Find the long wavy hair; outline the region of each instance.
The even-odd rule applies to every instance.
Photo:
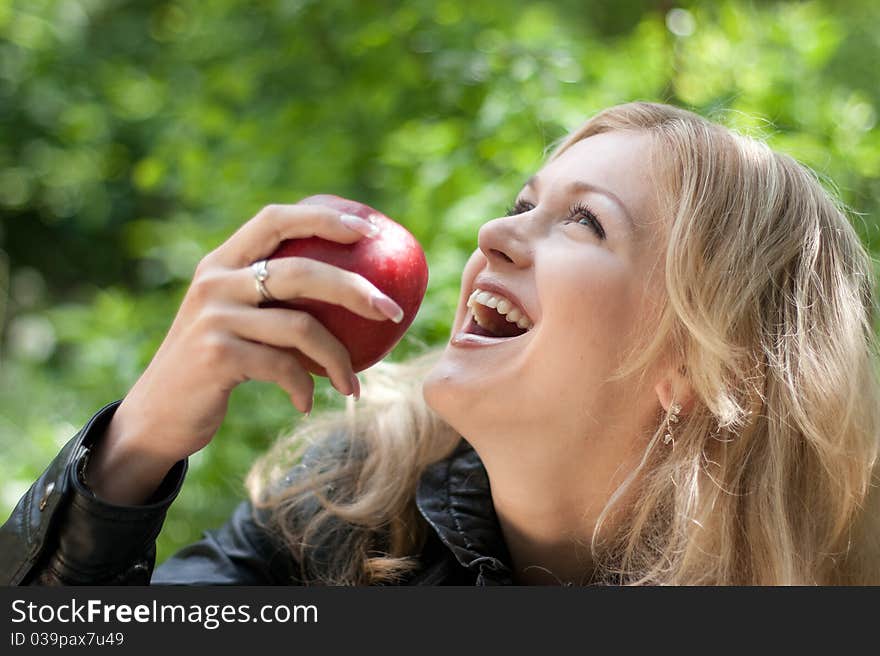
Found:
[[[638,102],[615,106],[598,113],[561,142],[549,157],[554,159],[579,140],[608,131],[643,131],[652,136],[651,161],[662,223],[660,243],[666,294],[649,338],[622,363],[614,378],[647,371],[669,353],[676,354],[697,400],[676,426],[673,447],[663,443],[668,415],[658,410],[656,430],[636,467],[609,500],[597,524],[592,544],[595,582],[633,584],[880,584],[880,515],[877,462],[880,410],[873,261],[850,222],[848,210],[811,169],[755,140],[691,112],[663,104]],[[416,484],[427,465],[449,455],[461,438],[424,403],[420,384],[440,352],[436,349],[405,363],[382,363],[365,372],[362,400],[338,412],[307,419],[255,464],[247,479],[252,501],[303,565],[305,583],[364,585],[395,581],[416,565],[428,528],[414,506]]]

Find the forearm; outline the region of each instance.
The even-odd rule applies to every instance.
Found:
[[[110,504],[132,506],[141,504],[154,495],[176,461],[163,458],[146,447],[149,443],[149,436],[139,434],[125,422],[125,409],[123,404],[108,426],[106,432],[92,449],[82,475],[83,481],[96,497]]]
[[[31,573],[28,583],[42,585],[148,585],[155,563],[155,541],[161,529],[167,509],[178,493],[186,471],[186,461],[179,461],[142,505],[124,505],[109,503],[96,496],[84,485],[80,475],[84,462],[76,463],[69,473],[71,490],[66,506],[59,514],[56,527],[40,561]]]
[[[155,539],[161,528],[167,509],[179,493],[186,471],[186,459],[176,463],[154,489],[153,497],[145,497],[145,503],[136,505],[114,504],[95,496],[80,478],[87,462],[90,450],[98,446],[118,404],[110,404],[96,414],[76,436],[70,440],[18,503],[6,523],[0,526],[0,583],[7,585],[32,584],[148,584],[155,559]]]

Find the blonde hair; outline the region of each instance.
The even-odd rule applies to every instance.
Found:
[[[638,584],[880,584],[880,513],[877,507],[877,459],[880,412],[873,262],[848,220],[845,206],[826,191],[815,173],[788,156],[684,109],[641,101],[605,109],[567,137],[550,156],[551,161],[581,139],[608,131],[643,131],[653,137],[652,160],[660,221],[666,296],[647,342],[622,363],[615,378],[646,373],[671,352],[692,386],[696,402],[676,426],[673,447],[662,443],[668,416],[658,411],[657,426],[640,462],[609,501],[593,534],[594,582]],[[365,372],[363,400],[331,416],[307,420],[256,464],[247,478],[253,504],[270,510],[271,522],[306,569],[306,583],[365,584],[393,581],[415,565],[428,528],[413,504],[417,481],[427,465],[450,454],[460,439],[424,402],[420,383],[440,351],[435,350],[407,363],[383,363]],[[312,458],[291,469],[310,443]],[[615,528],[598,538],[613,511]]]

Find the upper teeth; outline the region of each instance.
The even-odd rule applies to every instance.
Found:
[[[473,309],[474,302],[488,307],[493,308],[509,322],[514,323],[522,329],[529,330],[533,327],[533,323],[508,299],[496,293],[492,293],[476,288],[469,298],[467,304],[469,308]],[[478,324],[482,325],[475,312],[474,317]]]

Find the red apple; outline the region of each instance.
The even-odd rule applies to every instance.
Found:
[[[371,320],[356,314],[339,305],[304,298],[275,305],[308,311],[348,349],[355,372],[362,371],[385,357],[400,340],[414,319],[425,294],[428,277],[428,269],[424,252],[417,240],[402,226],[380,212],[364,204],[333,195],[315,195],[303,199],[299,203],[322,205],[372,221],[379,229],[379,234],[372,238],[366,236],[351,244],[343,244],[316,237],[283,241],[270,259],[295,256],[316,259],[362,275],[395,301],[405,312],[401,322]],[[315,374],[326,376],[325,368],[295,349],[296,355],[305,368]]]

